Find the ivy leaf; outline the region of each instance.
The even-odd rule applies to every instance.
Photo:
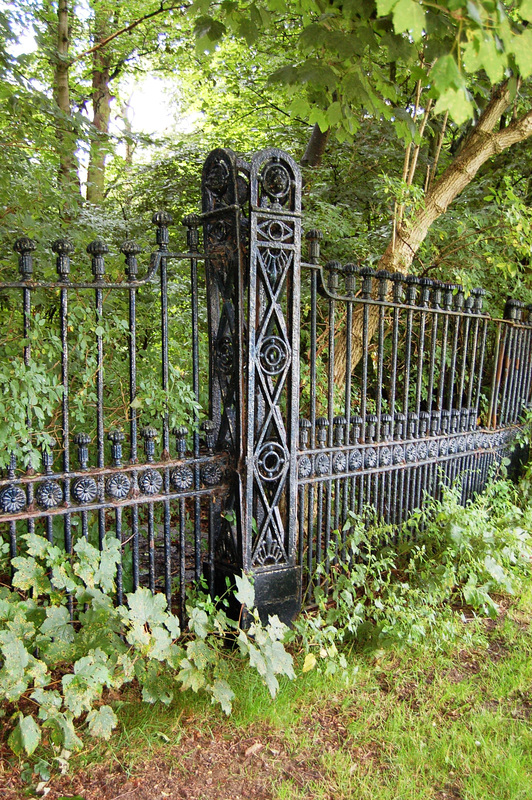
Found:
[[[24,752],[28,755],[32,755],[41,740],[41,731],[38,725],[31,716],[25,716],[19,712],[19,720],[17,725],[8,738],[8,744],[15,755],[20,756]]]
[[[238,602],[250,609],[254,607],[255,601],[255,593],[253,585],[248,576],[243,572],[241,576],[235,575],[235,580],[237,588],[235,592],[235,597]]]
[[[225,714],[229,716],[232,710],[232,700],[234,699],[235,695],[228,683],[222,679],[216,679],[212,687],[212,703],[218,702],[221,706]]]
[[[113,730],[119,722],[112,708],[108,704],[96,709],[91,710],[87,716],[88,728],[91,735],[98,738],[109,739]]]

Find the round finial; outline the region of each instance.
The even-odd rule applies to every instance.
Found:
[[[305,234],[305,238],[309,241],[319,241],[323,240],[323,232],[318,229],[311,229]]]
[[[93,257],[101,257],[109,252],[109,247],[104,241],[100,240],[95,240],[87,245],[86,252]]]
[[[74,244],[68,240],[63,238],[59,238],[52,242],[51,247],[52,252],[61,257],[69,257],[75,250]]]
[[[173,216],[168,212],[164,210],[156,211],[152,216],[152,223],[159,227],[166,227],[173,224]]]
[[[198,228],[200,224],[200,219],[199,215],[195,213],[187,214],[183,219],[183,226],[190,228]]]
[[[135,256],[139,255],[142,251],[142,247],[138,243],[133,240],[127,240],[120,246],[120,252],[127,257]]]
[[[15,241],[13,245],[13,250],[21,255],[28,254],[36,250],[36,241],[26,236],[22,236]]]

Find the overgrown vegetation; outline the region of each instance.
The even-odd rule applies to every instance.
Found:
[[[101,553],[82,537],[75,545],[73,559],[66,556],[63,549],[32,533],[25,535],[25,552],[13,560],[12,586],[0,589],[1,651],[0,690],[4,712],[10,719],[8,744],[17,756],[30,755],[36,764],[49,753],[81,749],[87,736],[109,739],[118,721],[113,700],[128,683],[138,685],[141,699],[148,703],[172,704],[179,689],[205,693],[228,714],[240,700],[233,684],[235,660],[242,663],[240,670],[256,669],[273,698],[279,689],[278,675],[295,680],[294,656],[303,673],[317,671],[340,676],[349,683],[355,679],[353,653],[360,645],[381,647],[391,642],[417,648],[426,640],[441,648],[456,640],[465,609],[481,616],[497,617],[499,594],[516,594],[531,580],[532,518],[527,476],[520,491],[507,481],[494,482],[485,493],[463,509],[453,488],[445,493],[444,500],[415,515],[396,538],[392,532],[353,516],[342,533],[346,543],[332,583],[317,573],[311,599],[315,606],[297,620],[291,632],[274,617],[264,627],[254,611],[245,629],[228,617],[224,598],[214,603],[201,586],[190,592],[187,604],[188,624],[183,632],[177,618],[167,610],[165,598],[142,588],[127,595],[127,606],[113,605],[115,571],[119,556],[119,543],[108,537]],[[245,575],[237,581],[236,599],[244,608],[253,609],[254,589]],[[4,572],[7,568],[7,545],[3,544]]]

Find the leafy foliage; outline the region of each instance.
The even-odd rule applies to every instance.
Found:
[[[367,527],[367,521],[351,513],[343,533],[345,541],[339,557],[331,551],[331,561],[336,555],[337,563],[332,580],[320,577],[325,571],[318,566],[312,598],[318,610],[296,621],[295,629],[307,653],[303,669],[307,671],[317,668],[330,672],[341,671],[348,675],[345,646],[357,642],[392,640],[405,643],[420,643],[431,633],[437,632],[436,640],[453,639],[457,620],[451,607],[469,607],[479,614],[495,617],[498,612],[496,596],[502,592],[513,594],[525,578],[530,579],[532,564],[532,510],[528,504],[522,506],[512,483],[501,481],[490,484],[486,492],[464,507],[460,505],[458,489],[448,488],[441,502],[428,502],[424,510],[413,516],[396,540],[391,530],[378,526]]]
[[[239,579],[238,602],[245,602],[253,616],[250,627],[244,632],[201,588],[188,597],[189,627],[182,633],[178,618],[167,609],[165,596],[141,587],[127,595],[127,605],[115,606],[112,600],[119,545],[116,539],[108,536],[101,553],[83,538],[76,543],[73,558],[38,534],[26,534],[26,553],[14,559],[13,589],[0,589],[0,701],[10,703],[13,726],[8,742],[14,753],[32,755],[42,741],[70,751],[83,747],[83,734],[107,740],[119,721],[107,699],[110,693],[135,680],[140,684],[144,702],[170,704],[177,689],[207,692],[226,714],[230,714],[235,696],[228,679],[228,661],[237,657],[257,669],[273,697],[277,693],[279,673],[294,679],[292,660],[282,643],[288,629],[275,616],[263,627],[254,606],[253,586],[245,576]],[[237,638],[238,648],[227,650],[227,637]],[[27,715],[28,699],[35,706],[35,714]],[[72,602],[76,610],[73,617],[68,609]]]

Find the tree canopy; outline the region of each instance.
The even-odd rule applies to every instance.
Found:
[[[140,215],[155,205],[171,206],[179,213],[193,209],[198,195],[190,191],[208,149],[222,145],[244,152],[274,143],[298,156],[305,167],[307,224],[323,224],[328,254],[373,263],[385,268],[485,283],[494,295],[504,295],[509,284],[526,293],[529,270],[531,163],[526,142],[532,131],[531,79],[532,69],[532,0],[513,3],[452,0],[436,3],[413,0],[289,0],[163,2],[122,4],[114,0],[97,0],[77,5],[74,0],[34,0],[30,4],[15,3],[0,16],[1,168],[6,178],[0,188],[0,208],[5,240],[19,231],[52,239],[60,225],[67,226],[73,237],[87,229],[119,238],[138,232]],[[171,130],[141,159],[134,146],[147,140],[127,123],[125,78],[150,72],[175,81],[175,107],[196,112],[196,131]],[[112,129],[113,116],[123,123]]]

